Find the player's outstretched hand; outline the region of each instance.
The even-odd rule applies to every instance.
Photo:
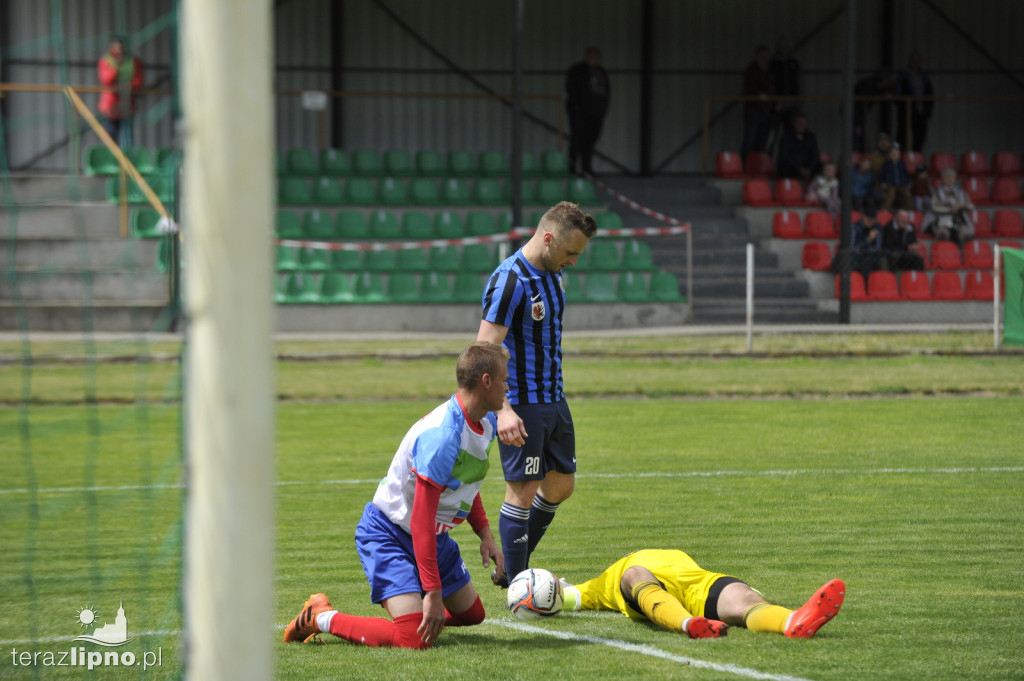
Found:
[[[500,441],[507,445],[512,445],[520,447],[525,444],[525,438],[528,437],[523,421],[511,408],[507,408],[497,413],[498,421],[498,436]]]

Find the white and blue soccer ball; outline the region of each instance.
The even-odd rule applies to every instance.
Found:
[[[556,575],[547,570],[538,568],[529,568],[516,575],[510,583],[507,592],[507,606],[516,618],[523,620],[555,616],[561,611],[563,604],[563,596],[562,587]]]

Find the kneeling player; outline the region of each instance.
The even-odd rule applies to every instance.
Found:
[[[617,610],[634,620],[649,619],[665,629],[684,632],[692,638],[708,638],[724,636],[730,626],[742,626],[756,632],[772,632],[795,638],[810,638],[839,611],[845,597],[845,583],[835,578],[819,588],[806,604],[795,611],[767,602],[762,595],[737,578],[704,570],[685,552],[677,550],[640,550],[620,559],[597,577],[575,586],[564,584],[564,610]]]
[[[480,550],[485,568],[493,559],[499,572],[504,570],[504,560],[487,521],[479,491],[488,468],[488,453],[497,429],[495,410],[501,409],[507,387],[507,351],[499,345],[477,341],[460,354],[456,368],[458,391],[445,403],[435,408],[408,431],[393,459],[386,478],[380,484],[372,502],[367,505],[356,530],[356,542],[363,568],[371,587],[371,600],[384,606],[391,618],[358,617],[336,611],[324,593],[313,594],[283,633],[285,642],[308,641],[322,631],[362,645],[426,648],[432,644],[444,626],[478,625],[485,617],[484,608],[449,530],[466,519],[481,540]]]

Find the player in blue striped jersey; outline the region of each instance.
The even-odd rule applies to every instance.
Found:
[[[573,203],[562,202],[547,210],[530,240],[499,265],[488,281],[483,296],[483,315],[477,339],[503,344],[510,353],[508,391],[503,408],[498,414],[498,439],[507,491],[498,522],[505,562],[505,574],[492,574],[495,582],[506,587],[510,577],[527,568],[530,556],[552,520],[559,504],[572,494],[576,464],[575,439],[572,418],[563,393],[561,337],[565,294],[560,271],[575,264],[592,236],[597,233],[596,221]]]

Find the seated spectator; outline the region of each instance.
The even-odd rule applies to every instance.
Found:
[[[889,224],[884,226],[883,235],[884,246],[887,253],[887,264],[889,269],[896,270],[924,270],[924,261],[918,253],[910,250],[910,246],[918,241],[907,209],[902,209],[897,211],[893,219]]]
[[[968,211],[974,211],[974,206],[967,194],[957,182],[957,175],[955,169],[947,168],[942,171],[942,181],[939,186],[932,188],[930,209],[925,221],[924,231],[933,234],[937,240],[949,240],[960,244],[974,236],[974,228]]]
[[[870,158],[864,157],[853,171],[850,182],[851,206],[853,210],[860,210],[865,206],[869,204],[873,205],[878,202],[875,189],[875,176],[872,171]]]
[[[779,175],[784,178],[791,178],[809,182],[820,167],[820,153],[815,134],[808,129],[807,116],[802,113],[797,113],[793,118],[793,125],[784,132],[780,142],[777,169]]]
[[[820,174],[816,175],[807,188],[806,197],[807,201],[823,206],[834,219],[838,213],[840,207],[839,182],[836,176],[836,164],[830,161],[823,164]]]
[[[929,210],[931,202],[931,186],[929,173],[926,165],[920,162],[916,168],[912,184],[911,194],[914,201],[914,210],[924,213]]]
[[[894,205],[898,208],[910,209],[914,206],[911,194],[911,188],[912,180],[902,159],[898,144],[893,144],[889,152],[889,157],[882,166],[878,181],[878,185],[882,195],[882,202],[881,207],[885,210],[890,210]]]
[[[877,221],[876,209],[870,204],[863,209],[860,220],[853,225],[853,230],[850,258],[850,270],[860,272],[866,282],[871,271],[878,269],[884,269],[885,261],[885,251],[882,230]],[[832,271],[839,273],[839,254],[832,261]]]
[[[882,167],[889,158],[890,152],[892,148],[892,142],[891,137],[887,134],[883,132],[878,134],[875,148],[868,156],[871,162],[871,168],[877,182],[881,172]]]

